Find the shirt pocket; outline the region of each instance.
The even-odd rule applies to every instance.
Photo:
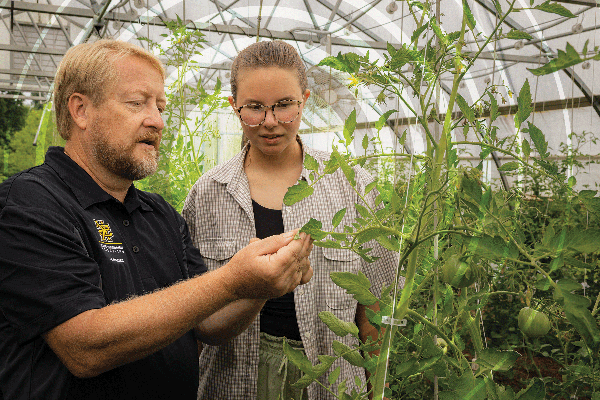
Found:
[[[352,251],[347,249],[341,249],[323,248],[323,254],[325,266],[327,273],[324,286],[326,304],[331,309],[340,310],[356,308],[357,302],[352,295],[347,294],[346,290],[336,285],[331,279],[329,275],[332,272],[349,272],[355,274],[360,270],[362,260],[359,255]]]
[[[198,248],[209,270],[217,269],[225,264],[235,255],[238,250],[238,246],[236,241],[232,239],[216,238],[206,238],[208,239],[203,239],[198,242]]]

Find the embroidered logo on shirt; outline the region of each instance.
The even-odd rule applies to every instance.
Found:
[[[113,234],[109,224],[104,222],[104,220],[94,220],[97,229],[101,239],[100,242],[103,243],[112,243],[112,241],[114,234]]]
[[[110,225],[103,220],[94,220],[96,228],[100,236],[99,242],[101,247],[104,252],[112,254],[124,254],[122,243],[114,243],[114,234],[111,229]],[[111,261],[120,263],[124,263],[124,259],[120,258],[110,257]]]

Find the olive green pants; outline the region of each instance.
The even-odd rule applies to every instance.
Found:
[[[257,392],[259,400],[307,400],[306,389],[295,389],[290,386],[302,377],[302,372],[291,362],[289,362],[283,351],[283,338],[269,335],[262,332],[260,334],[260,343],[258,375],[258,385]],[[304,352],[302,342],[293,340],[286,339],[287,343],[296,349]]]

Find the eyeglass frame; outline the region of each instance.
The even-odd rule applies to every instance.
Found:
[[[299,106],[304,103],[304,101],[298,100],[282,100],[280,101],[268,106],[257,104],[259,103],[249,103],[237,108],[234,108],[238,114],[241,122],[245,125],[249,127],[257,127],[261,125],[266,121],[267,113],[267,109],[271,109],[273,116],[278,123],[283,123],[285,124],[293,122],[297,119],[300,114],[300,107],[297,114],[291,121],[284,122],[279,120],[275,115],[274,111],[274,107],[283,102],[295,102]],[[251,125],[245,122],[241,117],[241,109],[250,105],[260,105],[264,111],[264,115],[263,119],[259,124],[255,125]]]

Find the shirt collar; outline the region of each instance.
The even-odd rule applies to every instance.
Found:
[[[245,176],[245,174],[243,166],[245,158],[250,146],[250,142],[248,140],[245,145],[239,153],[230,160],[234,168],[224,168],[213,170],[212,178],[216,181],[227,185],[240,181],[241,176]],[[310,172],[304,166],[304,160],[307,154],[315,156],[314,152],[303,143],[299,135],[297,135],[297,139],[301,146],[303,154],[303,165],[300,178],[310,182]]]
[[[80,204],[84,209],[96,204],[108,201],[117,201],[116,199],[101,188],[84,169],[64,153],[64,147],[53,146],[48,149],[45,159],[45,163],[53,169],[71,190]],[[130,213],[138,207],[148,211],[152,210],[151,206],[139,198],[138,191],[132,184],[128,190],[123,204],[128,212]]]

